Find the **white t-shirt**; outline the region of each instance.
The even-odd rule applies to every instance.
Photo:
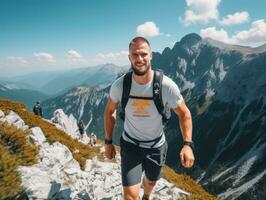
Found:
[[[154,147],[159,147],[165,142],[165,138],[163,130],[162,117],[159,113],[157,109],[153,100],[137,99],[129,98],[128,102],[125,108],[125,113],[124,130],[132,137],[138,140],[143,141],[148,141],[157,138],[163,134],[163,136],[161,139]],[[174,109],[178,107],[183,98],[177,85],[168,77],[164,75],[162,82],[162,98],[164,106]],[[142,85],[137,83],[132,76],[132,81],[130,95],[134,96],[147,97],[153,97],[153,80],[146,84]],[[114,82],[111,87],[110,92],[110,97],[115,103],[121,102],[123,87],[123,80],[125,75],[123,75]],[[154,143],[140,143],[140,146],[148,148]],[[122,135],[123,139],[129,142],[134,143],[123,133]]]

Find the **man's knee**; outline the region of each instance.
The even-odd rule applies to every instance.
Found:
[[[144,180],[145,184],[146,184],[151,187],[154,187],[156,185],[156,181],[153,181],[149,180],[145,175]]]
[[[124,199],[127,200],[139,200],[139,194],[140,184],[136,184],[138,185],[127,187],[122,188],[124,189]]]
[[[128,193],[124,195],[124,200],[139,200],[139,194],[130,194]]]

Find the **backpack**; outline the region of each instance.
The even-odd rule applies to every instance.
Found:
[[[127,73],[124,77],[123,84],[123,89],[121,101],[121,108],[120,117],[124,122],[125,118],[125,108],[127,104],[129,98],[152,100],[153,100],[157,109],[159,113],[162,117],[162,121],[164,126],[166,125],[171,115],[170,109],[166,107],[163,105],[162,96],[162,86],[163,72],[159,71],[154,71],[153,84],[153,97],[146,97],[134,96],[130,95],[131,86],[132,80],[132,71]],[[162,133],[159,137],[158,137],[152,140],[145,141],[137,140],[138,139],[132,137],[125,131],[124,130],[125,135],[132,141],[139,146],[142,143],[154,143],[149,147],[153,148],[161,139],[163,135]]]
[[[33,111],[35,115],[42,116],[42,109],[40,105],[41,104],[38,104],[34,105]]]
[[[162,118],[163,125],[166,125],[171,115],[170,109],[165,107],[163,104],[162,95],[162,86],[163,72],[161,71],[156,70],[154,71],[153,84],[153,97],[146,97],[134,96],[130,95],[131,86],[132,80],[132,71],[128,72],[124,77],[123,84],[123,89],[121,101],[121,108],[120,117],[124,122],[125,118],[125,108],[127,104],[129,98],[152,100],[153,100],[158,111]]]

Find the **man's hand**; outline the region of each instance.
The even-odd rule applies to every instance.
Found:
[[[181,150],[180,155],[181,162],[182,164],[185,168],[189,168],[193,166],[195,158],[194,159],[194,155],[193,152],[190,146],[186,145],[185,144]]]
[[[116,152],[113,144],[105,144],[105,157],[109,159],[115,158]]]

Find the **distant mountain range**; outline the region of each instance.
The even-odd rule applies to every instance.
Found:
[[[30,111],[37,100],[43,101],[49,98],[56,97],[66,92],[72,88],[76,86],[83,85],[95,86],[100,87],[105,87],[111,83],[118,75],[127,71],[128,67],[122,67],[111,64],[105,64],[92,67],[78,69],[65,71],[45,72],[37,72],[33,73],[23,76],[4,78],[0,78],[0,98],[4,98],[16,101],[20,101],[25,103],[28,107]]]
[[[128,68],[118,66],[111,64],[103,64],[105,65],[100,65],[98,66],[81,69],[68,71],[58,76],[41,87],[41,91],[45,91],[50,94],[53,94],[65,92],[75,86],[81,85],[98,86],[104,87],[105,86],[111,83],[115,78],[121,71],[125,71]]]
[[[152,67],[156,69],[161,69],[178,84],[193,117],[193,131],[196,148],[195,152],[196,158],[196,163],[194,168],[190,170],[184,170],[179,163],[178,158],[182,140],[181,134],[177,134],[177,117],[172,117],[166,131],[169,148],[167,163],[175,170],[188,173],[207,189],[216,194],[222,199],[261,199],[265,198],[266,176],[266,117],[266,45],[255,48],[231,45],[208,39],[203,39],[196,34],[189,34],[176,43],[172,49],[167,48],[161,53],[153,53]],[[68,114],[72,113],[77,118],[90,124],[88,131],[97,133],[99,137],[104,137],[103,122],[103,113],[110,87],[90,87],[85,85],[74,88],[55,98],[45,101],[44,108],[44,113],[49,117],[55,109],[61,108]],[[115,141],[118,141],[123,126],[119,122],[115,130]]]
[[[123,71],[127,70],[130,67],[126,66],[121,67],[110,63],[106,63],[108,64],[99,65],[91,67],[75,69],[72,70],[62,71],[34,72],[23,76],[10,77],[6,78],[0,77],[0,84],[1,84],[7,87],[7,85],[14,87],[17,89],[23,89],[36,90],[46,94],[56,96],[65,92],[73,87],[84,84],[85,85],[96,86],[100,86],[99,85],[103,87],[109,84],[114,80],[117,75]]]
[[[50,97],[49,96],[38,91],[26,89],[18,89],[20,88],[15,86],[17,85],[11,84],[5,84],[5,86],[0,84],[0,98],[10,99],[11,100],[25,103],[27,106],[28,110],[30,110],[31,111],[33,106],[37,100],[43,101]]]

